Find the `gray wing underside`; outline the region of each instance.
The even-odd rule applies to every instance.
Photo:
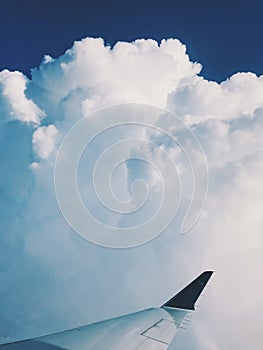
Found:
[[[212,275],[213,271],[205,271],[193,281],[160,308],[154,308],[93,324],[71,330],[58,333],[30,340],[2,345],[0,350],[59,350],[63,349],[68,350],[167,350],[177,331],[187,314],[194,311],[196,302]]]
[[[166,350],[174,337],[180,325],[186,314],[185,310],[169,310],[169,308],[160,308],[156,309],[151,309],[132,314],[107,321],[98,323],[68,331],[24,342],[6,345],[1,348],[1,350],[55,350],[63,349],[74,350]]]
[[[72,331],[48,337],[42,338],[41,341],[58,346],[64,349],[75,350],[124,350],[163,350],[167,349],[186,313],[178,310],[178,314],[174,313],[174,318],[169,312],[161,308],[157,309],[151,309],[114,319],[100,323],[95,324]]]

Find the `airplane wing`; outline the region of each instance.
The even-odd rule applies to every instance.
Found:
[[[6,344],[0,346],[0,350],[61,350],[63,349],[72,350],[166,350],[172,341],[178,329],[181,325],[187,314],[195,310],[195,303],[208,282],[213,272],[211,271],[205,271],[193,281],[160,308],[153,308],[109,320],[62,332],[24,341]]]

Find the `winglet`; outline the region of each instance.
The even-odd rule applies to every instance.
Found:
[[[162,306],[167,307],[176,308],[190,310],[195,310],[195,304],[197,300],[200,295],[211,277],[213,273],[213,271],[205,271],[182,290],[171,299],[165,304]]]

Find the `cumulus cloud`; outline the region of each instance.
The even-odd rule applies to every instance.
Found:
[[[252,73],[237,73],[221,83],[206,80],[201,77],[196,77],[195,81],[184,85],[169,95],[168,102],[169,109],[176,109],[177,114],[185,118],[189,121],[205,121],[206,119],[227,120],[239,118],[243,115],[245,116],[250,115],[258,108],[262,108],[263,79]]]
[[[36,153],[39,157],[43,159],[47,159],[53,151],[56,144],[57,132],[58,134],[57,128],[53,125],[51,123],[51,125],[39,127],[34,133],[32,137],[32,140],[33,148]]]
[[[184,344],[195,350],[259,348],[260,312],[263,308],[260,278],[262,262],[262,186],[263,79],[252,73],[238,73],[219,84],[201,77],[201,64],[191,62],[182,43],[175,39],[164,40],[159,44],[153,40],[137,40],[132,43],[120,42],[111,48],[100,39],[87,38],[77,42],[63,55],[56,59],[46,56],[40,66],[34,69],[30,81],[21,73],[4,70],[0,75],[0,116],[2,121],[0,127],[1,157],[1,193],[3,201],[1,219],[1,270],[0,301],[1,305],[0,330],[2,342],[25,337],[34,336],[161,304],[203,269],[216,269],[217,273],[200,310],[196,314],[186,341],[184,333],[177,338],[173,346],[185,348]],[[164,234],[143,246],[126,250],[115,250],[99,247],[85,241],[72,231],[65,221],[57,205],[53,181],[54,161],[63,137],[78,120],[103,107],[124,102],[139,102],[166,108],[180,117],[196,134],[206,154],[209,174],[209,190],[204,213],[194,228],[185,236],[177,235],[184,212],[179,210],[176,220]],[[82,158],[79,165],[82,172],[78,180],[84,202],[92,203],[91,211],[103,221],[115,225],[127,225],[126,216],[105,215],[92,187],[92,169],[101,153],[110,143],[127,136],[146,136],[135,127],[128,130],[120,128],[98,139]],[[153,169],[125,161],[112,179],[113,191],[125,201],[131,193],[131,184],[139,175],[156,191],[150,199],[155,203],[146,207],[147,216],[155,207],[160,198],[158,174]],[[177,146],[154,132],[147,132],[174,160],[183,179],[183,189],[188,188],[190,181],[182,153]],[[157,152],[150,148],[137,150],[131,149],[131,154],[147,154],[155,164]],[[254,319],[253,327],[244,322],[248,316]],[[237,338],[236,329],[243,330]],[[136,220],[143,220],[137,213]]]
[[[25,93],[27,82],[26,77],[20,72],[11,72],[7,70],[3,70],[0,74],[1,103],[1,118],[7,118],[10,120],[19,120],[23,122],[31,122],[39,125],[41,119],[45,116],[44,112],[30,99],[26,97]]]
[[[182,79],[190,79],[200,72],[201,65],[190,61],[185,48],[178,40],[163,40],[159,46],[154,40],[137,40],[133,43],[118,42],[113,48],[104,45],[103,39],[86,38],[78,42],[62,56],[58,59],[45,61],[39,68],[33,71],[30,96],[37,95],[38,105],[42,106],[42,103],[48,100],[49,104],[48,108],[58,107],[59,102],[65,114],[70,113],[67,118],[79,119],[79,109],[83,108],[84,114],[106,105],[124,102],[142,102],[165,107],[168,93],[173,91]],[[69,106],[72,100],[75,109],[71,111]],[[46,110],[47,104],[42,107]]]

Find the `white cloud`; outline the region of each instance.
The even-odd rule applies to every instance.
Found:
[[[103,40],[87,38],[75,43],[65,54],[55,60],[47,55],[39,68],[34,70],[30,82],[22,73],[5,71],[0,73],[1,94],[0,99],[1,127],[1,146],[7,152],[1,161],[5,163],[6,172],[1,173],[1,192],[7,209],[3,216],[1,246],[2,259],[1,280],[5,281],[0,289],[2,313],[0,319],[2,339],[12,339],[70,327],[90,321],[162,302],[203,269],[216,269],[217,273],[205,300],[197,313],[187,334],[192,336],[188,342],[193,350],[216,349],[259,349],[260,315],[263,310],[260,276],[263,252],[262,232],[263,226],[261,211],[262,206],[263,126],[263,78],[251,73],[238,73],[220,84],[199,77],[201,66],[190,61],[182,44],[175,39],[163,40],[159,46],[154,40],[137,40],[132,43],[119,42],[112,48],[105,46]],[[125,251],[109,250],[85,242],[69,229],[57,206],[53,183],[53,162],[62,138],[73,124],[96,109],[121,102],[141,102],[168,108],[181,117],[196,133],[206,153],[210,178],[208,198],[204,214],[191,232],[183,237],[174,233],[179,230],[182,210],[171,229],[157,239],[141,247]],[[106,221],[121,222],[120,217],[104,216],[89,179],[92,168],[105,146],[121,138],[138,134],[136,130],[116,129],[114,134],[97,140],[80,165],[84,170],[79,181],[85,200],[92,201],[91,210]],[[126,177],[128,187],[140,172],[158,189],[158,179],[155,173],[129,165],[123,168],[113,182],[118,194],[130,192],[120,188]],[[185,188],[190,184],[180,150],[159,137],[160,147],[166,150],[178,163],[180,173],[185,180]],[[150,148],[142,151],[156,161],[154,152]],[[13,124],[15,119],[26,123],[21,125]],[[253,318],[253,326],[244,320]],[[236,329],[241,330],[237,337]]]
[[[33,148],[38,156],[43,159],[47,159],[51,154],[55,147],[57,141],[58,131],[56,127],[55,126],[51,124],[51,125],[39,127],[36,130],[33,134],[32,140]]]
[[[0,80],[1,102],[1,115],[9,119],[14,119],[19,120],[25,122],[31,122],[39,125],[41,119],[46,115],[31,99],[28,99],[25,95],[27,80],[25,76],[21,73],[16,71],[15,72],[11,72],[7,70],[3,70],[0,74]]]
[[[84,112],[86,114],[95,109],[106,105],[124,102],[142,102],[165,107],[168,93],[173,91],[183,79],[191,79],[200,71],[201,65],[191,62],[185,52],[185,47],[177,40],[163,40],[159,46],[154,40],[137,40],[132,43],[119,42],[112,48],[105,46],[102,39],[87,38],[77,43],[62,56],[56,60],[46,62],[37,70],[33,70],[32,81],[32,88],[36,88],[39,98],[44,94],[45,99],[57,106],[58,102],[65,105],[67,110],[71,100],[75,105],[74,112],[79,114],[67,117],[75,120],[80,118],[77,104],[83,104]],[[79,97],[81,101],[76,101]]]
[[[239,118],[243,115],[248,116],[252,115],[257,108],[263,108],[262,96],[263,94],[263,77],[258,77],[252,73],[237,73],[225,81],[220,84],[213,81],[208,81],[201,77],[198,77],[193,81],[180,87],[169,95],[169,108],[176,111],[178,115],[187,119],[189,123],[191,120],[200,122],[210,118],[224,120]]]

